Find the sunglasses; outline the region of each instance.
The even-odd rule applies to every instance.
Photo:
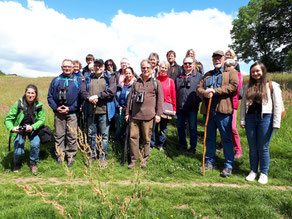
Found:
[[[182,64],[186,65],[192,65],[194,63],[190,62],[186,62]]]

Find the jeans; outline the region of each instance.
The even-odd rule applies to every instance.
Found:
[[[105,159],[107,154],[107,149],[109,137],[109,130],[110,124],[107,117],[107,114],[96,114],[95,116],[91,115],[88,116],[88,132],[89,144],[91,148],[92,153],[91,157],[97,157],[98,152],[97,149],[96,134],[100,134],[102,138],[102,151],[103,153],[99,155],[101,159]]]
[[[197,140],[197,116],[198,110],[192,111],[177,110],[177,127],[179,138],[179,143],[181,148],[183,149],[187,149],[186,135],[185,132],[185,122],[187,119],[188,123],[189,130],[190,136],[190,146],[191,144],[190,150],[196,150]]]
[[[215,154],[216,156],[216,139],[217,127],[219,130],[222,141],[224,157],[225,157],[225,161],[224,166],[228,168],[233,168],[234,155],[233,144],[231,139],[232,121],[232,114],[223,114],[210,109],[209,119],[207,127],[206,146],[206,162],[211,162],[214,166],[216,162]],[[206,119],[206,115],[204,115],[204,122]]]
[[[30,141],[30,161],[38,162],[39,160],[40,143],[40,139],[38,135],[33,130],[33,132],[27,135]],[[25,136],[18,134],[17,135],[14,141],[14,164],[20,164],[21,162],[21,157],[23,156],[24,152],[24,147],[26,136]]]
[[[153,131],[151,139],[151,147],[153,147],[155,146],[156,138],[156,133],[160,133],[159,134],[159,139],[158,146],[160,147],[164,147],[165,142],[167,137],[167,127],[168,119],[161,118],[161,120],[159,124],[156,124],[154,121],[153,127]],[[160,128],[159,132],[158,132],[158,128]]]
[[[245,119],[246,123],[245,127],[246,131],[246,134],[249,146],[250,167],[253,172],[257,173],[258,168],[258,164],[260,164],[260,172],[267,175],[269,167],[269,162],[270,158],[269,151],[269,144],[274,131],[273,128],[273,118],[272,114],[263,114],[263,116],[259,115],[251,114],[247,114]]]

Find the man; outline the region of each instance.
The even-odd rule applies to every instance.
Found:
[[[160,117],[162,113],[163,93],[162,88],[160,82],[152,77],[152,66],[149,60],[143,60],[141,63],[141,70],[142,74],[132,86],[128,99],[125,119],[130,122],[130,148],[131,162],[128,167],[129,169],[133,169],[139,157],[139,143],[140,131],[143,137],[143,148],[142,157],[141,168],[146,168],[146,162],[149,156],[150,144],[151,137],[153,126],[153,119],[156,123],[160,123]]]
[[[233,93],[236,92],[238,85],[238,78],[237,71],[231,68],[224,70],[224,55],[223,51],[219,50],[213,53],[212,58],[214,69],[206,73],[198,86],[197,92],[203,99],[201,110],[201,113],[204,114],[204,120],[206,117],[208,107],[209,99],[212,98],[211,106],[209,115],[209,119],[207,127],[206,148],[206,156],[205,171],[209,170],[215,167],[216,141],[216,133],[218,127],[221,137],[223,146],[225,161],[223,171],[219,174],[223,177],[227,177],[231,175],[233,166],[234,158],[233,144],[231,139],[232,121],[232,115],[233,111],[232,102]],[[202,166],[200,171],[203,171]]]
[[[62,71],[64,72],[57,77],[53,79],[50,85],[47,98],[49,106],[53,109],[54,113],[55,138],[55,142],[57,146],[56,150],[57,162],[59,164],[67,158],[68,163],[68,167],[72,167],[75,161],[75,156],[77,152],[76,132],[77,126],[77,119],[76,112],[78,111],[80,103],[78,98],[82,82],[80,78],[73,74],[73,64],[72,60],[66,59],[62,62]]]
[[[177,126],[180,146],[180,150],[187,150],[187,145],[185,131],[185,123],[187,120],[189,125],[190,141],[190,153],[195,154],[196,150],[197,142],[197,116],[199,107],[201,100],[199,96],[197,95],[196,91],[198,83],[201,81],[203,75],[199,72],[194,69],[194,60],[190,57],[186,57],[183,61],[183,72],[177,76],[175,83],[176,84],[177,106]]]
[[[178,65],[175,60],[176,56],[176,53],[172,50],[171,50],[167,52],[166,56],[168,61],[170,65],[170,67],[168,71],[168,75],[171,79],[175,80],[177,76],[181,73],[182,69],[181,66]]]
[[[109,75],[105,73],[105,67],[104,63],[102,59],[96,59],[94,62],[94,73],[87,77],[86,82],[82,84],[81,95],[82,99],[88,101],[84,109],[87,116],[88,132],[88,138],[92,153],[91,156],[91,162],[97,159],[98,154],[99,155],[100,161],[100,166],[105,168],[106,164],[107,148],[108,144],[109,134],[110,121],[113,117],[115,113],[115,108],[113,100],[116,92],[116,78]],[[100,134],[102,137],[102,151],[97,151],[96,142],[96,134]]]
[[[86,57],[86,61],[87,65],[82,69],[82,74],[84,77],[84,78],[88,77],[91,73],[90,64],[93,63],[94,59],[94,56],[92,54],[88,54]]]

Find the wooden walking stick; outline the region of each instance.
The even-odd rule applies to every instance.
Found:
[[[203,164],[202,163],[203,170],[203,177],[205,174],[205,161],[206,145],[206,140],[207,132],[207,128],[209,117],[210,109],[212,101],[212,96],[209,100],[209,102],[208,106],[206,119],[205,126],[204,134],[203,149],[203,162],[202,160]]]

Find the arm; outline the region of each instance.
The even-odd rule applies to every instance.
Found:
[[[240,124],[241,128],[245,128],[245,118],[247,109],[246,106],[247,108],[246,103],[246,92],[247,86],[245,86],[243,93],[242,102],[241,100],[240,116]]]
[[[58,107],[56,101],[54,99],[54,84],[56,79],[53,79],[51,83],[48,91],[48,95],[47,99],[49,106],[54,110],[52,111],[56,111]]]
[[[272,82],[273,91],[272,94],[273,109],[273,127],[274,129],[278,129],[280,128],[281,118],[281,114],[284,109],[283,109],[284,107],[282,97],[282,92],[278,83]]]
[[[6,117],[4,122],[5,126],[8,130],[10,133],[11,131],[14,127],[14,122],[17,116],[17,114],[18,102],[15,102],[9,111]]]
[[[176,113],[176,93],[175,84],[173,80],[171,78],[170,81],[170,88],[171,96],[171,100],[173,107],[173,109]]]
[[[164,99],[164,97],[162,87],[160,81],[157,80],[157,87],[158,91],[157,96],[158,94],[155,108],[156,114],[156,115],[160,117],[163,112],[162,106]]]
[[[237,91],[238,83],[238,72],[234,70],[230,70],[229,74],[229,82],[226,86],[226,84],[223,85],[223,78],[224,76],[222,74],[222,86],[219,88],[215,88],[214,91],[215,91],[214,95],[228,95],[232,94]],[[225,74],[228,74],[226,71]],[[224,74],[224,73],[225,72],[221,73]]]
[[[45,113],[43,104],[41,105],[41,109],[37,114],[35,120],[36,122],[35,123],[31,125],[35,131],[36,130],[38,129],[45,124]]]
[[[116,83],[116,78],[117,77],[113,76],[109,79],[109,82],[108,89],[101,92],[97,95],[98,97],[98,99],[102,99],[108,101],[112,101],[116,93],[117,88]]]

